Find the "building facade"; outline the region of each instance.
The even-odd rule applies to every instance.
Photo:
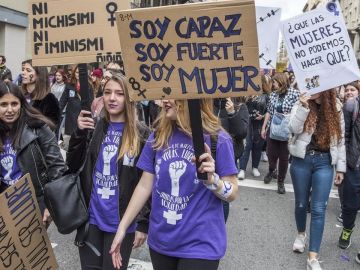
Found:
[[[28,38],[27,34],[28,20],[27,10],[28,6],[28,0],[0,0],[0,54],[5,55],[7,59],[6,65],[11,69],[14,80],[21,70],[21,62],[30,56]]]
[[[359,16],[360,14],[360,0],[340,0],[340,3],[345,21],[349,34],[351,41],[353,45],[354,51],[358,60],[358,64],[360,61],[360,20]]]
[[[277,72],[281,72],[284,70],[286,70],[289,64],[288,54],[286,48],[285,43],[283,38],[282,38],[280,43],[279,48],[277,55],[277,63],[276,68]]]
[[[319,6],[323,5],[329,1],[330,0],[308,0],[303,9],[303,12],[306,12],[314,9],[318,7]]]

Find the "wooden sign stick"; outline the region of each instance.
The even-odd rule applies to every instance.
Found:
[[[79,75],[80,90],[81,102],[81,106],[82,110],[86,110],[91,111],[90,96],[89,90],[88,87],[88,82],[87,65],[84,63],[82,63],[78,65]]]
[[[190,122],[192,133],[192,137],[194,149],[196,160],[196,164],[197,170],[201,164],[198,160],[201,154],[205,153],[204,141],[202,125],[201,113],[200,106],[200,100],[198,99],[190,99],[192,100],[188,100],[188,105],[190,118]],[[201,173],[197,171],[197,176],[199,180],[207,180],[207,174],[205,173]]]

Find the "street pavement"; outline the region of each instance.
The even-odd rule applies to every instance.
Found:
[[[276,194],[276,182],[274,181],[268,185],[263,184],[262,179],[267,170],[267,163],[261,162],[259,169],[261,176],[256,178],[251,175],[250,169],[248,169],[245,181],[239,181],[239,198],[231,204],[230,216],[227,223],[228,237],[228,248],[225,256],[221,261],[219,270],[299,270],[306,270],[306,254],[296,254],[292,252],[292,245],[296,235],[296,227],[294,217],[294,196],[289,175],[286,179],[287,194],[283,195]],[[350,248],[346,250],[342,250],[337,247],[337,243],[341,230],[341,225],[336,219],[339,213],[339,205],[336,188],[333,189],[328,206],[324,235],[320,252],[323,270],[345,270],[360,269],[354,258],[360,247],[360,231],[356,227],[352,236],[353,242]],[[49,230],[50,241],[55,245],[54,251],[61,270],[80,270],[77,248],[73,245],[74,234],[68,235],[60,235],[52,224]],[[131,264],[128,269],[135,270],[152,270],[147,245],[137,250],[133,251]]]

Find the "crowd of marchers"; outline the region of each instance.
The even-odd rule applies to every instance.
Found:
[[[312,95],[301,93],[297,86],[295,75],[290,71],[266,73],[262,70],[261,81],[262,92],[258,95],[230,98],[202,99],[200,105],[205,151],[198,159],[201,165],[196,166],[187,102],[182,100],[167,100],[134,102],[130,100],[128,85],[121,63],[110,62],[103,68],[88,66],[88,85],[80,87],[79,66],[35,67],[30,59],[22,62],[22,72],[15,79],[6,65],[5,55],[0,58],[0,193],[14,184],[26,173],[30,173],[45,226],[49,225],[52,219],[44,198],[44,185],[64,175],[80,171],[81,185],[89,216],[86,225],[78,229],[83,241],[77,241],[82,269],[127,269],[132,248],[141,246],[147,240],[154,270],[179,270],[218,269],[219,261],[225,254],[227,245],[225,224],[229,214],[229,203],[238,197],[238,180],[245,179],[251,153],[251,174],[260,178],[259,165],[261,160],[268,162],[268,171],[262,180],[266,185],[276,178],[278,194],[286,193],[284,182],[289,167],[292,182],[294,187],[296,235],[292,251],[302,253],[308,248],[307,269],[320,270],[319,256],[325,221],[325,213],[331,189],[334,183],[339,189],[341,211],[338,218],[344,224],[338,245],[342,249],[348,249],[360,201],[360,153],[359,82],[354,82]],[[90,98],[87,108],[82,102],[83,88]],[[306,230],[307,212],[311,213],[310,229]],[[197,179],[197,173],[205,173],[207,179]],[[61,149],[66,152],[66,163],[61,154]],[[355,258],[360,264],[360,252]]]

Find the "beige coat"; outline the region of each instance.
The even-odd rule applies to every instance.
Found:
[[[300,101],[297,101],[293,107],[291,111],[289,126],[290,131],[293,135],[288,144],[290,155],[300,158],[305,158],[307,145],[311,142],[312,133],[304,132],[304,124],[311,109],[306,108],[301,105]],[[330,149],[332,164],[336,166],[336,172],[346,172],[346,152],[344,135],[345,129],[345,125],[344,118],[342,110],[342,106],[339,101],[337,104],[338,111],[341,115],[341,130],[342,138],[340,141],[334,140],[331,142]]]

